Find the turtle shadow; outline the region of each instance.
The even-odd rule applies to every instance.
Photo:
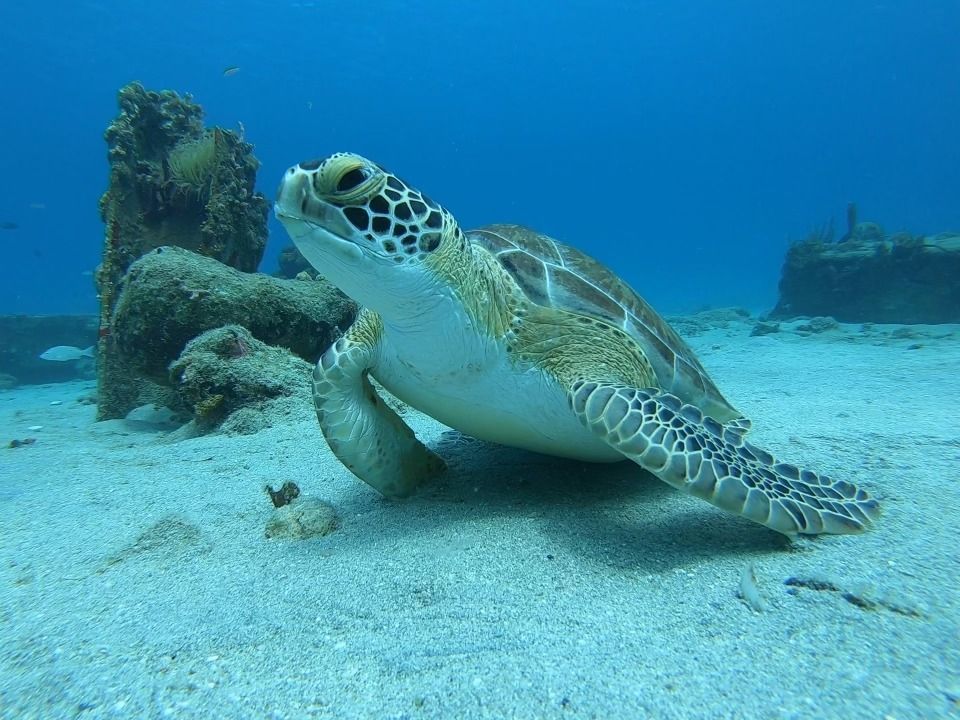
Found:
[[[391,529],[381,527],[381,533],[431,532],[469,520],[481,522],[515,518],[533,519],[542,534],[542,544],[555,547],[555,554],[567,554],[601,566],[658,574],[724,556],[745,556],[784,551],[790,542],[780,534],[678,492],[633,463],[595,464],[552,457],[481,441],[447,432],[434,447],[448,462],[448,471],[424,486],[415,496],[395,505],[404,518]]]

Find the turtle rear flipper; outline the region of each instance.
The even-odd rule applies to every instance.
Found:
[[[870,526],[880,513],[877,501],[852,484],[779,462],[768,453],[747,442],[741,429],[726,427],[675,396],[655,389],[637,389],[619,385],[579,381],[572,386],[569,397],[573,411],[586,426],[626,456],[672,486],[702,498],[723,509],[741,515],[786,535],[859,532]]]

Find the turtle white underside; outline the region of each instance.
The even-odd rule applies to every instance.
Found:
[[[614,462],[624,460],[624,456],[594,434],[571,412],[566,388],[541,369],[528,364],[523,366],[509,357],[504,344],[474,331],[456,303],[450,302],[449,312],[439,314],[446,319],[446,327],[432,327],[430,340],[385,324],[376,362],[370,372],[383,386],[402,401],[460,432],[483,440],[551,455],[593,462]]]

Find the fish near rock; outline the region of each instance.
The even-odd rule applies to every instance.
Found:
[[[40,359],[49,361],[64,362],[73,361],[85,358],[95,358],[95,346],[91,346],[83,349],[73,346],[59,345],[50,348],[39,355]]]

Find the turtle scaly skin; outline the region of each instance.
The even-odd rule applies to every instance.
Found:
[[[850,533],[867,528],[878,515],[878,503],[857,486],[781,462],[746,440],[749,423],[721,394],[689,347],[641,297],[608,269],[580,251],[518,225],[495,225],[464,233],[449,212],[379,165],[354,154],[342,153],[287,169],[274,210],[303,254],[327,278],[364,307],[356,322],[316,365],[313,388],[320,427],[333,453],[356,475],[385,495],[405,495],[445,468],[442,459],[418,441],[407,425],[375,392],[370,375],[403,401],[456,429],[482,439],[549,454],[598,462],[631,460],[670,485],[785,534]]]

